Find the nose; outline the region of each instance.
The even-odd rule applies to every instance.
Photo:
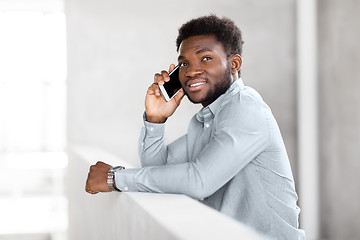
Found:
[[[197,76],[203,73],[202,69],[198,66],[200,65],[194,64],[189,64],[186,72],[186,77],[192,78],[193,77]]]

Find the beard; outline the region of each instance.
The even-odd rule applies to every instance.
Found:
[[[211,103],[213,102],[219,97],[226,92],[231,85],[232,84],[231,73],[230,64],[228,63],[225,71],[222,77],[222,81],[220,81],[214,85],[214,87],[208,91],[207,95],[205,97],[201,102],[199,101],[194,101],[185,91],[185,94],[191,102],[196,104],[199,103]],[[206,77],[205,79],[208,81],[208,80]]]

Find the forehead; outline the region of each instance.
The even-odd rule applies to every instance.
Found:
[[[179,57],[183,57],[188,54],[195,54],[200,51],[210,51],[226,56],[224,48],[222,43],[219,42],[214,35],[199,35],[201,36],[196,36],[190,37],[182,41],[180,45],[179,52]]]

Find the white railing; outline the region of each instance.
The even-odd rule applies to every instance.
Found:
[[[228,217],[184,195],[144,193],[102,193],[95,195],[90,195],[85,192],[84,188],[89,166],[99,160],[115,165],[129,165],[113,156],[104,152],[82,147],[69,150],[68,192],[69,202],[69,240],[113,239],[136,240],[153,240],[192,239],[197,240],[204,239],[208,240],[215,239],[261,239],[261,237],[252,230]]]

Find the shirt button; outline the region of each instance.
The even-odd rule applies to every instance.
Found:
[[[206,123],[208,124],[205,124],[205,127],[208,128],[210,127],[210,124]]]
[[[153,131],[154,129],[155,128],[151,127],[150,126],[149,131]]]

